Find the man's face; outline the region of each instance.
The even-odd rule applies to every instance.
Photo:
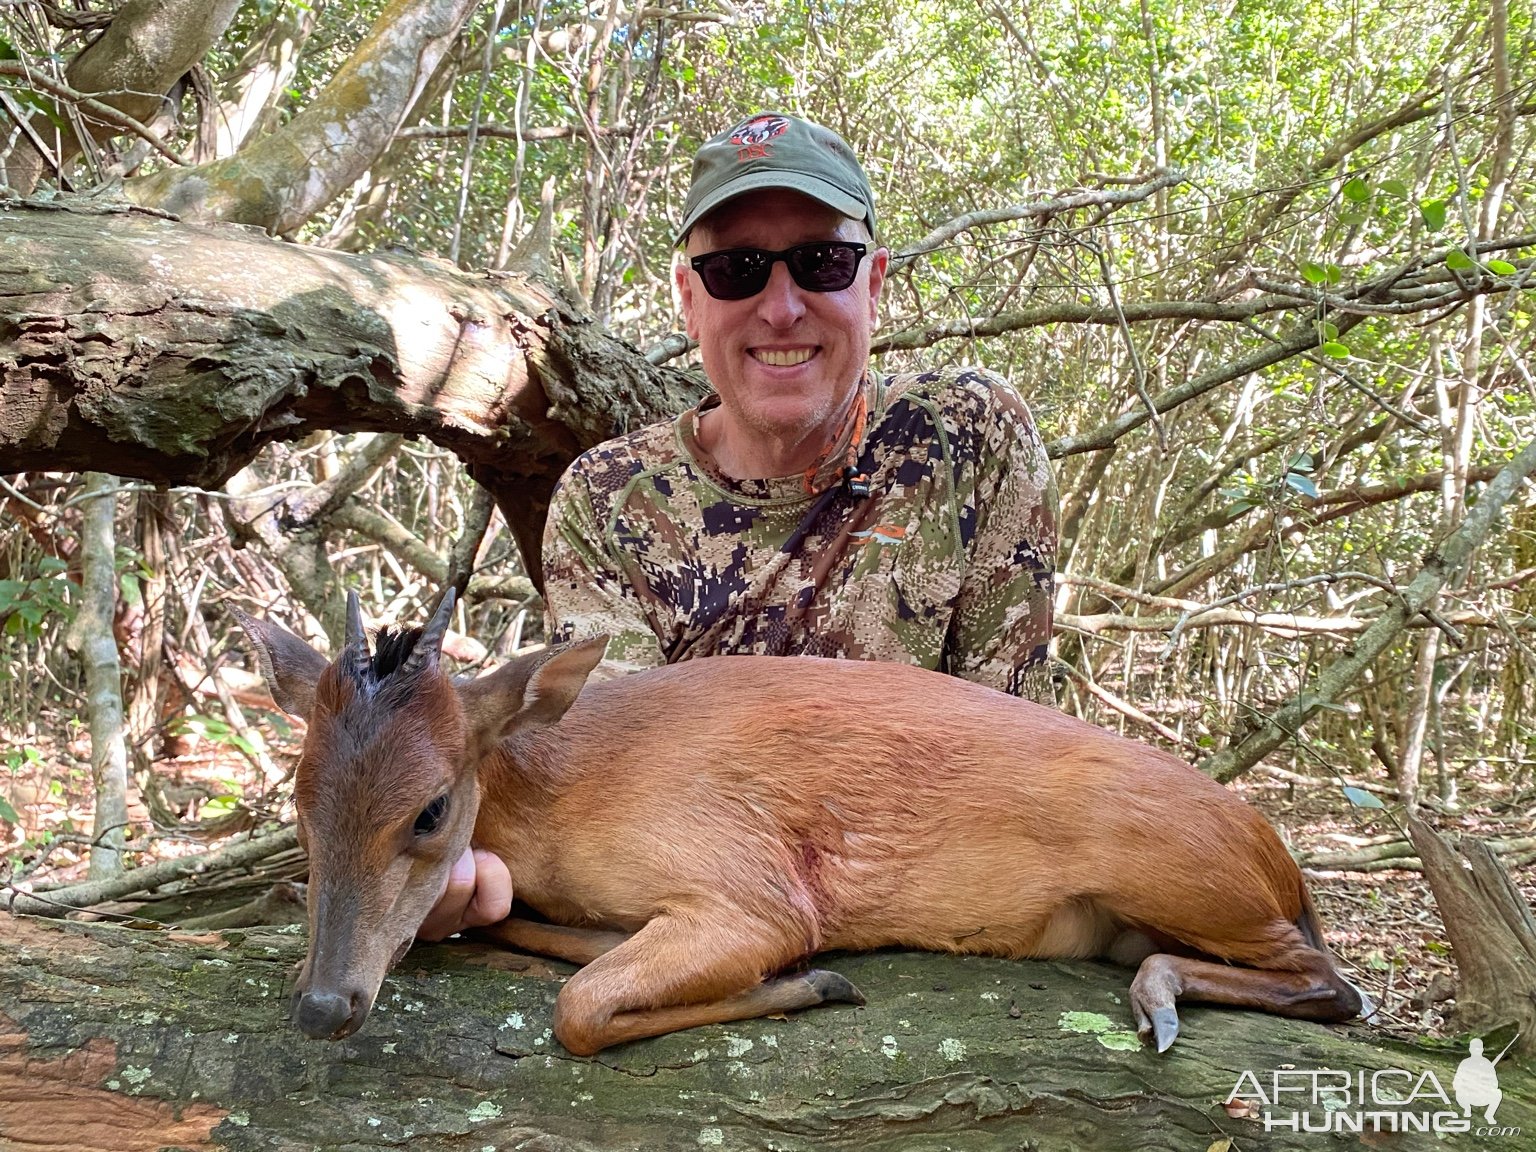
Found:
[[[839,418],[864,371],[888,256],[886,249],[874,249],[864,225],[796,192],[774,189],[745,194],[730,201],[701,221],[687,239],[687,258],[727,248],[750,247],[779,251],[799,244],[832,239],[865,242],[872,250],[860,263],[854,282],[842,291],[820,293],[799,288],[783,262],[775,262],[765,290],[747,299],[730,301],[713,299],[685,261],[675,270],[688,334],[699,343],[705,372],[721,397],[723,411],[738,434],[756,434],[784,444],[827,436],[827,426]]]

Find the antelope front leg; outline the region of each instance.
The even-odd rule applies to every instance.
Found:
[[[837,973],[817,969],[764,981],[763,974],[777,972],[803,955],[803,941],[786,939],[782,932],[733,910],[730,919],[702,920],[675,914],[658,915],[627,940],[598,957],[571,978],[558,997],[554,1020],[555,1035],[572,1054],[587,1056],[612,1045],[706,1024],[741,1020],[802,1009],[833,1001],[865,1003],[857,988]]]
[[[513,949],[561,959],[580,965],[585,965],[597,959],[631,938],[631,934],[616,931],[562,926],[521,919],[509,918],[473,931],[472,937],[501,944]]]

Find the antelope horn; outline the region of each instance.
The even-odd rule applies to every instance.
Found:
[[[360,680],[366,680],[370,661],[368,643],[363,623],[359,598],[356,591],[349,591],[347,598],[347,619],[343,653],[344,667]]]
[[[400,668],[400,674],[402,678],[413,674],[429,663],[435,664],[441,656],[441,648],[456,601],[456,589],[450,585],[445,591],[434,615],[418,639],[410,654]]]

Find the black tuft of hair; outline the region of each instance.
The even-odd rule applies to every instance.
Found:
[[[422,633],[422,628],[399,629],[384,628],[375,637],[375,647],[370,667],[371,678],[378,684],[398,669],[409,657]]]

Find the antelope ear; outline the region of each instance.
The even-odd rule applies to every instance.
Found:
[[[308,720],[314,703],[315,685],[330,661],[304,641],[280,626],[251,616],[232,606],[231,611],[249,637],[264,679],[276,703],[287,712]]]
[[[594,667],[601,661],[609,638],[605,635],[521,657],[490,674],[458,687],[476,748],[487,749],[518,728],[541,727],[555,724],[576,700]]]
[[[514,719],[516,726],[545,726],[555,724],[573,704],[584,686],[591,672],[602,659],[609,639],[608,635],[600,635],[583,641],[566,645],[554,651],[534,669],[524,690],[521,705]]]

